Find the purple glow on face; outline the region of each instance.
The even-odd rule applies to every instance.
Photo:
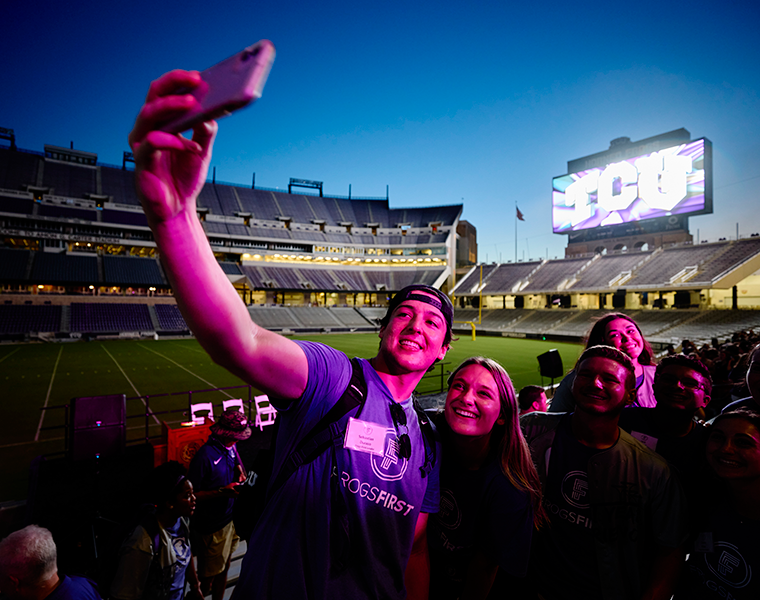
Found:
[[[616,163],[609,164],[604,168],[595,168],[555,178],[553,182],[553,232],[559,233],[686,213],[706,211],[705,188],[705,139],[695,141]]]

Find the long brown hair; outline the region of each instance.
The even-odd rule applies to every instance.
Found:
[[[494,360],[484,357],[477,356],[466,359],[450,374],[447,383],[450,388],[457,373],[464,368],[471,365],[479,365],[486,369],[492,376],[497,386],[501,410],[501,416],[504,421],[503,425],[495,423],[493,428],[490,442],[492,450],[498,450],[498,458],[502,472],[514,487],[525,492],[529,495],[534,515],[534,525],[537,529],[548,520],[542,503],[541,483],[527,444],[519,424],[519,409],[513,384],[506,370]]]
[[[641,365],[650,365],[654,364],[654,353],[651,346],[644,336],[640,328],[633,318],[623,313],[614,312],[605,314],[594,323],[586,337],[586,348],[602,345],[608,346],[610,345],[606,340],[606,326],[612,321],[618,319],[623,319],[633,324],[636,328],[642,340],[643,346],[642,352],[636,360]]]

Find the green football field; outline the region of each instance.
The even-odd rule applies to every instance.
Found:
[[[0,423],[0,461],[2,472],[0,501],[25,499],[29,464],[35,456],[63,450],[64,409],[54,408],[66,404],[76,397],[124,394],[129,398],[147,395],[152,411],[182,410],[188,403],[188,394],[176,393],[242,385],[242,381],[213,363],[195,340],[101,341],[58,344],[24,344],[0,346],[0,401],[2,408]],[[559,349],[566,370],[572,367],[582,348],[577,344],[481,336],[475,341],[464,335],[453,345],[446,359],[445,371],[451,369],[468,356],[483,355],[499,361],[509,372],[517,389],[529,384],[542,384],[536,356],[552,348]],[[379,341],[376,334],[334,334],[295,337],[326,343],[350,355],[368,358],[376,353]],[[127,402],[127,440],[135,440],[145,436],[144,400],[134,399]],[[212,401],[221,408],[222,399],[248,397],[247,387],[212,393],[193,393],[193,402]],[[149,419],[151,436],[160,434],[159,420],[175,421],[187,419],[181,411]],[[429,377],[417,388],[420,393],[438,392],[440,377]]]

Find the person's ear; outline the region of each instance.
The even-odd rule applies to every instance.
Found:
[[[506,420],[502,413],[499,417],[498,420],[497,418],[496,424],[500,425],[504,425],[506,422]]]
[[[441,349],[437,358],[437,360],[443,360],[445,357],[450,348],[450,345],[442,345]]]
[[[634,388],[630,390],[627,394],[628,398],[626,402],[626,406],[630,405],[635,403],[636,397],[636,389],[634,386]]]

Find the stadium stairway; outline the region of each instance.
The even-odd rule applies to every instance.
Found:
[[[66,333],[70,332],[70,312],[71,314],[70,304],[64,304],[61,308],[61,314],[60,331]]]
[[[154,331],[158,331],[162,329],[157,316],[155,308],[155,305],[148,305],[148,310],[150,319],[153,326]]]

